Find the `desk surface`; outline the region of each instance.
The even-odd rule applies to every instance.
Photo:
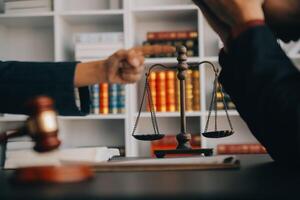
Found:
[[[241,162],[241,169],[235,170],[204,171],[160,172],[129,172],[107,173],[98,173],[94,179],[90,181],[82,183],[58,185],[33,185],[17,186],[9,184],[9,178],[12,172],[4,171],[0,172],[0,199],[36,199],[40,200],[45,199],[70,199],[74,200],[79,199],[118,199],[122,198],[127,199],[197,199],[246,199],[263,198],[265,199],[274,197],[284,199],[291,197],[300,196],[300,171],[297,167],[291,168],[287,168],[274,164],[268,155],[252,155],[250,156],[240,156]]]

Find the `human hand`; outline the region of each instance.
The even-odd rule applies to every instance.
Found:
[[[230,31],[230,27],[213,14],[209,7],[201,0],[193,0],[194,3],[199,7],[202,12],[208,23],[217,34],[218,34],[224,45],[224,48],[227,49],[228,37],[229,39]]]
[[[144,55],[153,55],[165,53],[173,53],[177,50],[173,47],[168,45],[148,45],[150,46],[137,47],[127,50],[120,50],[115,53],[105,60],[82,63],[77,64],[74,77],[74,83],[75,87],[81,87],[101,83],[105,82],[112,83],[126,84],[127,83],[133,83],[137,81],[141,78],[144,67]]]
[[[264,0],[196,0],[199,1],[203,1],[210,9],[213,14],[231,28],[241,25],[248,22],[248,21],[261,19],[264,20],[264,15],[262,7]]]
[[[144,65],[145,55],[152,55],[164,53],[172,53],[176,50],[174,47],[165,45],[148,45],[150,46],[136,47],[129,50],[120,50],[115,53],[104,61],[104,65],[106,76],[105,82],[114,83],[134,83],[140,79],[144,70]]]
[[[142,53],[142,52],[132,49],[130,50],[120,50],[115,53],[105,60],[103,66],[103,72],[99,72],[105,74],[104,78],[105,76],[104,82],[113,83],[118,83],[122,84],[127,83],[133,83],[137,81],[141,78],[142,73],[144,69],[144,57]]]

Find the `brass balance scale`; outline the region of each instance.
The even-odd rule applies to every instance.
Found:
[[[151,66],[148,71],[145,75],[146,77],[145,84],[143,92],[142,97],[137,116],[132,133],[132,136],[136,139],[142,141],[151,141],[158,140],[162,139],[165,135],[160,133],[158,125],[157,120],[155,109],[153,104],[151,92],[149,83],[148,79],[150,74],[153,69],[157,68],[161,68],[177,70],[177,77],[180,83],[180,127],[181,125],[180,133],[176,137],[178,144],[176,149],[170,150],[157,150],[153,153],[155,153],[156,157],[161,158],[167,155],[176,155],[181,154],[211,156],[213,153],[213,149],[209,148],[192,149],[190,143],[191,138],[191,134],[186,132],[186,124],[185,101],[185,71],[190,68],[204,64],[210,65],[213,69],[215,77],[214,79],[213,86],[212,98],[210,103],[208,116],[204,132],[200,134],[205,137],[210,138],[221,138],[229,136],[234,133],[233,127],[229,116],[228,111],[227,105],[225,101],[224,94],[222,87],[218,80],[219,74],[219,70],[214,65],[214,64],[208,61],[204,61],[197,63],[187,63],[187,50],[184,46],[177,48],[178,58],[177,56],[178,63],[176,67],[170,67],[160,64],[156,64]],[[140,133],[136,134],[136,129],[137,129],[145,98],[148,100],[150,109],[151,119],[152,124],[154,132],[153,134],[142,134]],[[219,85],[222,101],[224,107],[230,130],[218,130],[217,121],[217,89]],[[215,115],[215,122],[213,131],[208,131],[211,115],[214,109]]]

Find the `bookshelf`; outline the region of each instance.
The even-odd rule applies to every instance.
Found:
[[[196,6],[189,0],[120,0],[121,4],[120,8],[111,8],[109,0],[53,0],[53,12],[22,14],[3,14],[3,0],[0,0],[0,60],[43,61],[74,61],[74,45],[72,39],[73,34],[85,32],[110,32],[114,31],[123,32],[125,36],[125,47],[129,48],[142,43],[146,38],[147,31],[166,31],[197,30],[199,34],[199,56],[187,59],[191,62],[207,60],[218,64],[218,37],[211,29]],[[139,83],[126,86],[126,114],[92,115],[81,117],[59,117],[60,129],[60,137],[64,139],[64,147],[91,146],[125,146],[126,156],[142,156],[149,155],[151,144],[137,141],[130,136],[137,113],[137,105],[139,101],[140,91],[143,86],[143,80]],[[213,76],[211,69],[204,65],[199,67],[200,73],[201,111],[187,113],[187,122],[188,130],[192,133],[197,133],[203,131],[208,114],[208,106],[211,95]],[[233,124],[236,134],[228,138],[215,140],[202,138],[202,147],[215,147],[219,143],[257,143],[236,110],[232,110],[228,112],[232,118]],[[164,113],[157,113],[158,121],[162,133],[169,134],[176,134],[179,129],[179,112]],[[0,118],[0,129],[17,126],[25,120],[25,116],[6,115]],[[150,114],[144,111],[141,115],[141,120],[138,131],[152,132]],[[171,65],[176,65],[176,58],[147,58],[146,67],[156,63]],[[227,127],[225,112],[220,110],[220,127]],[[299,65],[299,58],[295,57],[296,61]]]

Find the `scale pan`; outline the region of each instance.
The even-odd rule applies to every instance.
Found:
[[[223,130],[221,131],[216,131],[206,132],[202,133],[203,136],[209,138],[220,138],[227,137],[233,134],[235,132],[231,130]]]
[[[138,140],[145,141],[151,141],[158,140],[162,139],[165,135],[161,134],[151,134],[147,135],[133,135],[134,138]]]

